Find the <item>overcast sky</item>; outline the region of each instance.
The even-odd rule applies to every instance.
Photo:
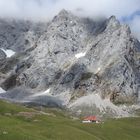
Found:
[[[26,18],[30,19],[39,20],[47,20],[51,18],[55,15],[62,9],[70,10],[75,13],[84,16],[90,16],[91,18],[95,18],[99,16],[103,16],[108,17],[112,15],[115,15],[120,21],[128,23],[131,27],[132,31],[140,38],[140,0],[0,0],[0,16],[3,17],[11,17],[22,18],[26,19]]]

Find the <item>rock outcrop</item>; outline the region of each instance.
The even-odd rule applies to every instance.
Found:
[[[0,50],[0,62],[1,64],[5,61],[6,57],[6,53],[5,55],[4,51]]]

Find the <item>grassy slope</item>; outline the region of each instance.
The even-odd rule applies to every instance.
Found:
[[[53,115],[37,115],[33,117],[29,118],[21,116],[17,116],[18,112],[36,112],[35,110],[8,103],[7,103],[0,101],[0,140],[140,140],[140,118],[130,118],[114,120],[110,120],[108,121],[103,124],[83,124],[79,121],[75,121],[68,118],[68,117],[64,116],[62,112],[51,110],[46,109],[46,112],[53,112]],[[6,114],[9,113],[11,114]]]

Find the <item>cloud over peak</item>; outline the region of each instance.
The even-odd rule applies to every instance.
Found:
[[[129,16],[133,15],[133,18],[128,19],[126,18],[126,22],[130,24],[133,30],[137,30],[135,28],[139,25],[140,21],[140,13],[136,11],[140,11],[140,0],[0,0],[0,17],[11,17],[24,19],[43,20],[47,20],[51,18],[55,15],[62,9],[70,10],[76,14],[83,16],[88,16],[94,18],[98,17],[99,16],[110,17],[108,16],[115,15],[118,19],[122,20],[126,17],[131,17]]]
[[[62,9],[70,10],[76,12],[76,10],[81,9],[82,9],[84,15],[89,16],[95,16],[102,15],[106,16],[115,15],[119,18],[121,18],[123,16],[127,16],[134,13],[136,11],[140,9],[140,1],[138,0],[0,0],[0,16],[9,16],[23,18],[47,18],[55,15],[56,14]]]

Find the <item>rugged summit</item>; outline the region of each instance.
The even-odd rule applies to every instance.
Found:
[[[27,103],[32,103],[51,106],[65,107],[78,113],[86,113],[103,114],[107,113],[116,115],[128,115],[127,107],[122,108],[122,106],[119,107],[113,104],[135,104],[139,102],[140,66],[140,42],[132,36],[130,29],[127,25],[123,25],[113,16],[108,19],[104,19],[96,21],[87,18],[83,18],[75,16],[69,12],[63,10],[57,15],[49,23],[35,23],[24,21],[0,21],[0,26],[3,30],[0,31],[1,48],[11,49],[17,53],[9,58],[5,58],[4,52],[0,49],[0,62],[4,59],[5,63],[2,63],[0,70],[1,74],[1,87],[7,91],[6,93],[0,94],[1,98],[5,98],[13,101]]]

